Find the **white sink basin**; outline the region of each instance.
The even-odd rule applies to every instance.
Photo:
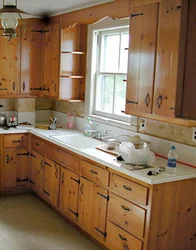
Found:
[[[81,149],[95,148],[101,144],[102,144],[99,140],[89,137],[84,136],[84,135],[79,134],[77,135],[59,135],[51,136],[52,138],[64,143],[68,144],[74,147]]]

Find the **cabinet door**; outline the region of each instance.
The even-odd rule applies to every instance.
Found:
[[[26,186],[28,182],[28,172],[29,158],[29,154],[28,149],[17,149],[16,153],[17,165],[17,169],[16,178],[17,186]]]
[[[56,207],[60,206],[59,205],[59,185],[60,169],[60,165],[46,158],[45,160],[44,177],[44,195],[45,197],[48,201],[50,203]]]
[[[108,191],[100,186],[89,181],[83,178],[81,178],[80,186],[79,199],[79,215],[78,220],[81,227],[88,232],[93,235],[93,236],[102,240],[105,240],[106,224],[106,215],[108,200]]]
[[[30,94],[39,96],[41,89],[41,67],[42,41],[42,37],[43,35],[39,32],[32,32],[35,30],[40,30],[41,28],[40,26],[36,25],[28,25],[25,32],[24,36],[22,36],[21,57],[21,91],[20,89],[21,94]]]
[[[64,214],[71,220],[75,222],[77,221],[78,213],[78,199],[79,179],[79,175],[74,173],[63,167],[61,167],[60,187],[60,200],[59,204],[60,208],[60,211]]]
[[[34,188],[35,192],[41,196],[43,196],[43,192],[44,170],[44,156],[43,156],[38,153],[34,151],[32,151],[31,158],[31,166],[30,177],[30,181],[33,185],[34,183]]]
[[[181,16],[181,10],[182,0],[167,0],[160,3],[159,24],[158,38],[157,51],[156,64],[155,79],[154,106],[153,110],[154,114],[164,116],[170,117],[174,117],[175,103],[176,96],[177,76],[178,68],[179,46],[180,38]]]
[[[137,112],[151,113],[152,111],[153,90],[154,78],[155,52],[156,48],[157,25],[158,17],[158,3],[154,4],[138,7],[133,8],[131,16],[130,31],[130,41],[129,56],[128,75],[126,103],[126,113],[131,114],[137,114]]]
[[[12,188],[16,187],[16,183],[17,167],[17,159],[16,150],[11,149],[7,149],[3,151],[3,174],[3,189]]]
[[[46,27],[47,32],[44,33],[44,56],[43,81],[44,85],[43,86],[44,96],[49,97],[57,98],[59,96],[58,95],[60,68],[60,28],[59,24],[52,24]]]

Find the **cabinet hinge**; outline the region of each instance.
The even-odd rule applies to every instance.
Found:
[[[44,34],[45,33],[50,31],[48,30],[31,30],[31,32],[35,32]]]
[[[43,192],[49,196],[51,195],[47,192],[48,191],[43,190]]]
[[[34,182],[30,179],[29,181],[33,184],[35,184],[35,182]]]
[[[105,232],[100,231],[99,229],[95,227],[95,230],[102,234],[103,235],[105,236],[103,237],[107,237],[107,233]]]
[[[46,162],[45,161],[45,165],[46,165],[50,167],[52,166]]]
[[[16,179],[16,182],[27,182],[28,180],[28,178],[24,179]]]
[[[17,156],[29,156],[29,152],[27,153],[23,153],[19,154],[21,153],[17,154]]]
[[[70,209],[68,210],[75,215],[76,215],[77,218],[79,216],[78,212],[76,213]]]
[[[30,155],[35,158],[36,158],[36,156],[32,154]]]
[[[144,13],[139,13],[137,14],[131,14],[131,20],[133,17],[142,16],[143,14]]]
[[[97,194],[109,201],[109,196],[110,195],[106,196],[98,192],[97,193]]]
[[[77,180],[71,177],[70,176],[71,179],[79,184],[80,184],[80,180]]]
[[[30,88],[30,90],[37,90],[42,91],[42,90],[41,86],[40,88]]]
[[[126,104],[138,104],[138,102],[135,102],[127,99],[126,102]]]

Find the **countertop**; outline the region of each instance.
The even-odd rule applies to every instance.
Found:
[[[196,178],[196,169],[179,163],[177,165],[177,169],[175,174],[170,174],[166,172],[162,172],[155,176],[148,176],[147,174],[151,168],[141,170],[137,170],[131,171],[127,169],[122,167],[120,163],[116,161],[115,156],[109,155],[111,154],[106,153],[94,148],[83,149],[79,149],[67,144],[61,142],[51,137],[51,136],[64,134],[78,134],[83,132],[75,130],[69,130],[62,128],[55,130],[46,130],[34,128],[33,126],[18,126],[17,128],[13,128],[6,130],[0,129],[0,134],[26,133],[30,133],[55,144],[70,151],[87,158],[91,160],[101,164],[107,167],[118,171],[129,176],[137,179],[149,184],[158,184],[187,179]],[[152,169],[162,166],[167,167],[167,160],[160,157],[156,157],[155,164],[152,164]],[[104,143],[100,141],[100,145]]]

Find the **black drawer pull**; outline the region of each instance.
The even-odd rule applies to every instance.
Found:
[[[119,238],[124,241],[128,241],[127,238],[126,238],[119,234]]]
[[[90,170],[91,173],[97,175],[98,173],[96,171],[92,170]]]
[[[131,211],[131,209],[123,205],[121,206],[123,210],[124,209],[126,211]]]
[[[127,99],[126,102],[126,104],[138,104],[138,102],[135,102]]]
[[[36,146],[40,146],[40,144],[36,142],[36,144],[35,142]]]
[[[129,191],[133,191],[131,190],[133,189],[125,185],[123,185],[123,188]]]
[[[21,140],[13,140],[12,143],[16,143],[23,142]]]

